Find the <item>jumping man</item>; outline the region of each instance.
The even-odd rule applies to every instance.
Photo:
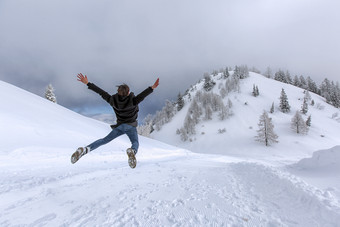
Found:
[[[137,128],[137,120],[139,108],[138,105],[147,96],[152,93],[155,88],[159,85],[159,77],[153,85],[147,88],[142,92],[136,96],[135,96],[133,92],[130,92],[128,85],[125,84],[118,86],[117,94],[111,95],[94,84],[89,82],[87,76],[79,72],[78,76],[78,81],[80,81],[88,86],[88,89],[92,90],[100,95],[106,101],[111,105],[116,115],[117,121],[117,125],[111,125],[112,130],[107,136],[92,143],[85,147],[79,147],[73,155],[72,154],[71,160],[72,164],[78,161],[82,156],[111,141],[121,135],[126,134],[129,138],[132,144],[131,148],[127,148],[128,162],[130,167],[135,169],[136,165],[136,160],[135,156],[137,153],[139,145],[138,139]]]

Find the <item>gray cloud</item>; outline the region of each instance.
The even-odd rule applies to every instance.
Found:
[[[156,95],[144,101],[144,112],[152,111],[167,98],[174,99],[179,91],[183,92],[190,85],[202,77],[203,73],[224,67],[245,64],[259,68],[263,70],[267,67],[287,69],[293,74],[301,74],[312,77],[319,82],[325,77],[338,81],[337,63],[340,58],[340,26],[340,16],[337,11],[340,5],[337,0],[303,0],[299,1],[291,0],[281,1],[259,0],[226,1],[220,0],[205,1],[201,0],[183,1],[147,0],[143,1],[75,0],[70,1],[62,0],[49,1],[41,0],[28,1],[22,0],[2,0],[0,6],[0,79],[9,82],[38,94],[43,94],[46,85],[50,82],[54,85],[59,103],[69,108],[85,111],[96,109],[100,111],[110,111],[100,99],[90,92],[80,83],[76,81],[76,75],[80,72],[87,74],[90,80],[109,92],[115,92],[115,85],[127,82],[136,94],[153,83],[158,76],[162,80]]]

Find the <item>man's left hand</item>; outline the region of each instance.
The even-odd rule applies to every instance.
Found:
[[[159,78],[158,78],[152,87],[152,89],[154,89],[158,87],[159,83]]]

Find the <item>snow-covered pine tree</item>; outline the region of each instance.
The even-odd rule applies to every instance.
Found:
[[[273,143],[278,143],[278,137],[276,133],[274,131],[274,126],[272,123],[272,119],[270,118],[269,117],[266,111],[264,111],[260,118],[258,125],[259,126],[259,130],[257,130],[257,136],[255,137],[256,141],[260,142],[264,142],[266,146],[268,146]]]
[[[209,74],[205,73],[204,76],[204,83],[203,88],[206,90],[204,91],[208,91],[212,90],[216,83],[212,80]]]
[[[286,77],[284,71],[280,69],[279,71],[275,73],[274,77],[274,81],[275,80],[286,83],[287,82]]]
[[[187,114],[191,114],[193,122],[195,123],[193,124],[197,124],[199,121],[200,116],[203,114],[202,111],[202,109],[198,104],[196,100],[197,100],[197,97],[195,97],[190,106]]]
[[[173,117],[174,116],[176,112],[174,103],[170,102],[172,101],[166,100],[166,102],[165,106],[164,106],[162,111],[164,111],[165,115],[165,121],[166,123],[170,122]]]
[[[195,125],[195,123],[190,114],[188,113],[185,119],[184,124],[184,128],[188,135],[192,135],[196,134]]]
[[[301,107],[301,111],[304,115],[305,114],[308,112],[308,102],[306,98],[305,97],[303,103]]]
[[[223,105],[223,101],[221,97],[222,96],[217,95],[213,93],[212,92],[211,104],[210,102],[213,111],[215,112],[221,109],[221,108],[224,104]]]
[[[243,66],[235,66],[233,77],[240,79],[244,79],[248,77],[249,77],[249,70],[247,66],[245,65],[241,65]]]
[[[56,97],[54,93],[55,90],[51,84],[49,84],[46,88],[45,94],[45,98],[52,102],[57,103],[57,101]]]
[[[323,82],[321,84],[320,88],[320,92],[322,97],[326,98],[326,102],[327,100],[327,96],[329,101],[330,99],[331,87],[331,83],[326,77]]]
[[[309,115],[308,119],[307,117],[306,125],[309,127],[311,127],[311,115]]]
[[[213,112],[210,106],[208,105],[206,106],[205,107],[205,114],[204,119],[207,120],[211,120],[212,118],[212,116]]]
[[[180,137],[182,141],[186,141],[190,138],[189,137],[186,130],[185,130],[183,126],[179,131]]]
[[[223,70],[222,78],[225,79],[227,79],[230,75],[228,69],[228,67],[226,67],[225,70]]]
[[[180,111],[184,106],[184,100],[180,92],[177,97],[177,111]]]
[[[292,84],[297,87],[301,87],[301,83],[299,77],[296,75],[295,74]]]
[[[291,84],[293,83],[293,81],[288,70],[287,70],[285,74],[286,78],[286,83]]]
[[[222,87],[220,90],[220,94],[222,98],[225,98],[227,94],[227,89],[226,91],[225,87]]]
[[[228,98],[227,105],[229,109],[231,109],[233,105],[232,100],[231,102],[230,98]]]
[[[151,132],[154,130],[153,127],[153,116],[150,114],[149,114],[145,117],[144,122],[144,124],[140,125],[138,125],[137,130],[138,134],[144,136],[149,137]]]
[[[340,92],[339,83],[334,84],[333,80],[331,83],[330,100],[330,102],[334,107],[339,108],[340,106]]]
[[[299,111],[296,111],[296,113],[292,119],[291,122],[291,126],[292,130],[293,130],[298,134],[307,134],[308,132],[308,128],[305,121],[304,120],[301,115]]]
[[[273,101],[270,111],[270,113],[274,113],[275,109],[274,108],[274,103]]]
[[[222,105],[222,106],[219,112],[219,119],[223,121],[224,120],[228,118],[230,113],[229,108],[228,106]]]
[[[312,99],[310,94],[308,90],[305,91],[304,99],[308,100],[306,101],[308,102],[312,100],[310,99]]]
[[[319,90],[315,82],[308,76],[307,79],[307,87],[308,91],[310,91],[316,94],[320,93],[319,92]]]
[[[254,97],[260,96],[259,95],[259,91],[258,86],[254,84],[253,87],[253,92],[252,93]]]
[[[306,80],[302,74],[300,77],[300,87],[304,89],[307,89],[308,88]]]
[[[162,109],[161,111],[157,111],[153,120],[154,126],[155,124],[155,128],[158,132],[161,129],[163,125],[171,121],[171,120],[176,113],[175,104],[168,100],[166,100],[166,104],[165,105]]]
[[[280,106],[281,112],[286,113],[290,112],[290,106],[288,100],[288,98],[283,88],[282,89],[280,99]]]

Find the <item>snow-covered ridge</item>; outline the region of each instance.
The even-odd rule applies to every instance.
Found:
[[[128,166],[125,151],[130,142],[123,136],[85,156],[74,165],[70,164],[70,156],[77,147],[106,135],[110,129],[108,125],[80,115],[39,97],[0,81],[0,104],[2,108],[0,112],[0,131],[2,142],[0,150],[0,226],[190,226],[289,226],[293,225],[302,226],[336,226],[340,221],[340,214],[338,198],[333,196],[334,191],[317,189],[283,170],[274,166],[265,165],[255,160],[216,155],[196,154],[187,150],[165,144],[148,138],[140,137],[141,147],[137,156],[137,168],[132,170]]]
[[[174,116],[171,121],[163,126],[160,131],[154,131],[150,137],[181,147],[186,148],[195,152],[204,153],[208,152],[219,154],[265,159],[274,157],[278,160],[286,159],[287,163],[295,162],[304,157],[310,156],[315,150],[326,149],[340,144],[340,137],[337,136],[340,129],[338,118],[340,110],[326,103],[324,98],[316,94],[310,92],[311,100],[314,100],[314,105],[309,104],[307,114],[302,116],[305,121],[311,115],[312,122],[307,135],[296,134],[291,128],[291,121],[296,112],[301,110],[305,94],[305,90],[297,87],[270,79],[256,73],[250,72],[248,78],[241,79],[239,83],[239,87],[223,98],[224,105],[228,105],[229,99],[232,103],[231,111],[233,115],[224,120],[220,120],[218,113],[214,113],[211,120],[206,120],[203,115],[195,127],[196,133],[191,136],[190,140],[183,142],[180,136],[176,134],[177,129],[183,127],[189,108],[193,101],[193,97],[199,92],[203,91],[204,80],[202,80],[191,87],[183,98],[186,101],[184,107],[178,112]],[[259,119],[263,112],[267,111],[274,125],[274,130],[278,137],[279,143],[266,147],[262,144],[254,140],[257,134]],[[220,73],[210,77],[216,84],[211,91],[219,96],[226,82]],[[280,95],[283,88],[287,96],[291,108],[289,113],[282,113],[279,107]],[[260,95],[255,98],[252,93],[254,85],[258,87]],[[273,102],[274,104],[274,113],[269,113]]]
[[[303,159],[298,162],[295,164],[291,165],[292,168],[303,170],[316,170],[325,171],[329,173],[329,169],[332,172],[339,172],[340,170],[340,146],[337,146],[330,149],[324,150],[322,150],[314,152],[312,157]]]

